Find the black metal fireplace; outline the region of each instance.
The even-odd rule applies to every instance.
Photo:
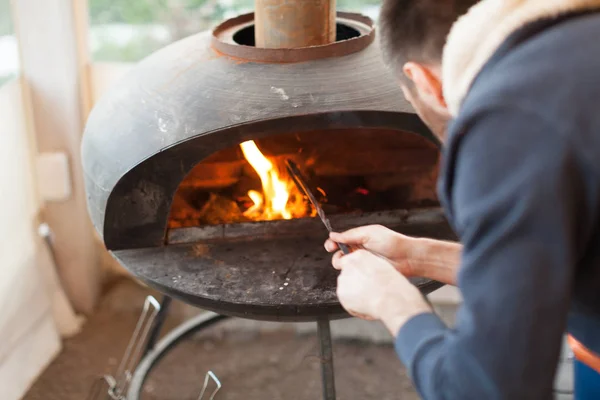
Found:
[[[382,63],[372,21],[358,14],[336,13],[336,42],[297,48],[256,47],[257,31],[252,13],[222,23],[212,32],[200,33],[162,49],[140,63],[96,105],[87,123],[82,149],[89,209],[94,226],[115,258],[136,277],[167,295],[226,316],[283,321],[326,321],[347,316],[335,298],[336,275],[322,246],[327,232],[306,207],[303,215],[271,218],[247,217],[252,204],[246,193],[261,190],[261,174],[254,171],[239,145],[252,140],[276,169],[287,157],[295,160],[318,188],[336,230],[371,223],[382,223],[409,235],[442,238],[454,237],[438,207],[434,191],[438,157],[437,142],[404,99],[399,87]],[[442,285],[423,279],[412,280],[426,294]],[[334,398],[332,375],[326,381],[325,398]]]

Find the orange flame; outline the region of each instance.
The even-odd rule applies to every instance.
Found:
[[[252,190],[247,193],[254,204],[244,212],[244,216],[258,220],[271,220],[280,218],[289,219],[296,217],[304,216],[307,210],[306,205],[293,181],[287,177],[284,179],[274,164],[267,158],[261,152],[254,141],[250,140],[240,144],[244,156],[257,173],[261,181],[263,193]]]

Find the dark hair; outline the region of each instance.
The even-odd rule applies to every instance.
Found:
[[[480,0],[384,0],[379,19],[379,26],[383,54],[385,62],[392,68],[398,68],[408,61],[424,63],[441,63],[442,53],[451,27],[458,18],[467,12],[470,7]]]

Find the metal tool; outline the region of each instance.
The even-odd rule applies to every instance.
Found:
[[[318,215],[329,232],[333,232],[333,230],[330,222],[321,206],[309,187],[306,180],[293,160],[287,159],[286,164],[288,171],[296,184],[302,192],[304,192],[316,210]],[[338,246],[343,253],[344,254],[351,254],[351,248],[343,243],[337,243]]]
[[[89,400],[109,400],[113,399],[112,393],[115,386],[116,386],[116,382],[113,377],[109,375],[105,375],[95,380],[91,388],[87,398]]]
[[[157,300],[153,296],[148,296],[145,300],[143,308],[124,355],[114,376],[106,375],[98,379],[92,387],[88,399],[93,400],[109,399],[116,400],[126,400],[127,391],[133,374],[138,364],[143,347],[146,342],[156,317],[159,312],[161,307]]]
[[[214,400],[216,393],[220,390],[222,386],[219,380],[216,376],[212,371],[208,371],[206,375],[205,374],[205,378],[202,390],[198,399],[199,400],[203,400],[205,392],[206,392],[209,384],[210,379],[211,379],[215,382],[216,386],[216,387],[210,396],[208,400]]]

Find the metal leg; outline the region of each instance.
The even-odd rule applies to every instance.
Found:
[[[199,315],[185,322],[171,331],[156,344],[140,362],[132,377],[126,400],[139,400],[143,397],[142,392],[143,385],[150,373],[160,360],[180,343],[187,338],[195,333],[213,326],[229,317],[210,312]]]
[[[332,340],[331,336],[330,323],[329,319],[320,319],[317,321],[318,327],[318,332],[320,349],[321,369],[323,396],[323,400],[336,400],[334,370],[333,361]]]
[[[162,300],[160,309],[154,321],[144,350],[143,355],[144,356],[153,349],[158,339],[163,326],[169,311],[172,298],[165,295]]]
[[[147,377],[159,361],[172,349],[179,343],[191,335],[203,329],[208,328],[228,317],[211,313],[204,313],[184,323],[168,334],[155,345],[148,353],[139,364],[132,378],[126,400],[137,400],[141,398],[142,388]],[[336,400],[332,345],[330,322],[326,317],[317,321],[320,350],[322,385],[323,400]],[[217,382],[217,390],[221,387]],[[213,391],[213,396],[216,392],[217,391]]]

